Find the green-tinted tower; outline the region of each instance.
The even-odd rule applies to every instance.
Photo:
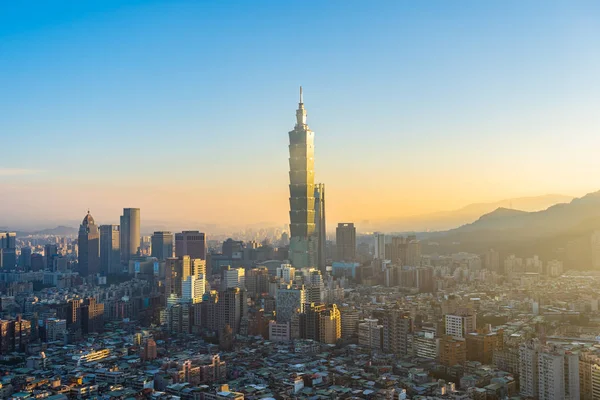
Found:
[[[289,148],[290,156],[289,160],[290,170],[290,245],[289,256],[292,264],[296,269],[315,266],[315,259],[318,239],[315,230],[315,194],[314,171],[314,134],[306,124],[306,112],[303,102],[302,90],[300,86],[300,100],[296,116],[296,124],[294,130],[289,132],[290,143]]]

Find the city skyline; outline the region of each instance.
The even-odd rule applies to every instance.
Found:
[[[1,24],[0,84],[10,96],[1,96],[0,138],[18,143],[19,151],[4,153],[0,165],[0,192],[11,215],[3,211],[0,218],[11,226],[23,221],[43,221],[50,207],[56,221],[77,221],[88,207],[102,223],[115,223],[121,208],[130,204],[144,209],[144,219],[181,224],[283,225],[287,219],[285,134],[290,124],[297,86],[303,84],[317,137],[319,181],[328,182],[329,223],[399,217],[458,208],[470,203],[553,193],[577,196],[600,189],[590,176],[600,165],[594,152],[599,124],[596,114],[600,81],[595,73],[600,60],[590,49],[599,47],[598,4],[585,3],[569,6],[556,3],[537,8],[538,3],[473,4],[468,10],[439,3],[436,9],[400,2],[382,2],[377,8],[354,2],[293,5],[272,3],[250,8],[239,3],[231,15],[228,8],[190,2],[107,2],[72,6],[69,11],[57,4],[40,5],[26,20],[20,6],[2,5]],[[301,14],[309,16],[311,29],[302,29]],[[292,63],[302,53],[311,63]],[[270,51],[259,51],[267,43]]]

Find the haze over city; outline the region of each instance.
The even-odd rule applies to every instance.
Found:
[[[300,2],[88,1],[84,2],[37,2],[29,9],[11,1],[0,6],[0,107],[0,139],[13,148],[0,157],[0,193],[3,198],[2,221],[10,227],[45,227],[78,221],[89,207],[98,221],[115,222],[122,206],[142,207],[145,220],[163,224],[283,225],[288,221],[286,135],[293,124],[299,84],[304,86],[309,125],[315,132],[316,178],[328,184],[328,221],[369,221],[375,229],[378,221],[456,209],[469,204],[556,193],[574,198],[600,189],[593,172],[600,168],[596,152],[600,122],[597,111],[600,101],[598,4],[593,2],[474,2],[460,6],[450,2],[376,2]]]

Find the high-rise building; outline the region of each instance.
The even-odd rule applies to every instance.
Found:
[[[89,211],[88,211],[80,226],[78,237],[78,247],[79,245],[78,259],[79,271],[82,276],[94,276],[100,272],[100,234],[99,229]]]
[[[203,275],[196,276],[190,275],[182,282],[182,301],[192,303],[197,303],[201,302],[203,296],[205,291],[205,287],[206,283]]]
[[[31,333],[31,321],[21,319],[21,317],[17,317],[17,319],[7,320],[0,320],[0,355],[7,355],[13,352],[24,352],[26,347],[29,342]]]
[[[216,314],[218,319],[217,332],[221,332],[227,324],[232,330],[234,335],[239,332],[242,319],[247,317],[247,306],[246,291],[239,288],[231,288],[224,291],[219,292],[218,301],[216,305],[217,310]]]
[[[282,283],[286,284],[290,284],[294,281],[295,275],[295,270],[296,270],[292,265],[288,264],[281,264],[281,266],[276,269],[276,276]]]
[[[46,334],[46,342],[59,341],[64,341],[67,333],[67,322],[65,319],[49,318],[45,322]]]
[[[223,270],[223,279],[224,289],[234,288],[238,288],[245,289],[245,268],[231,268],[230,266]]]
[[[448,335],[444,335],[439,340],[439,363],[444,366],[449,367],[457,365],[464,365],[466,362],[466,356],[467,352],[465,339]]]
[[[461,315],[445,315],[445,334],[451,336],[460,338],[464,338],[467,334],[472,332],[476,332],[476,314],[472,312],[468,312]]]
[[[539,387],[538,358],[540,348],[540,342],[534,339],[521,344],[519,348],[519,372],[520,394],[525,397],[538,398]]]
[[[23,269],[27,271],[31,270],[32,264],[31,266],[32,260],[31,261],[32,255],[32,248],[30,247],[22,247],[19,259],[19,266],[23,268]]]
[[[183,293],[183,283],[191,274],[191,261],[189,256],[185,256],[181,257],[167,258],[165,264],[165,275],[166,297],[173,296],[181,298]]]
[[[410,345],[409,342],[409,337],[412,332],[412,319],[409,313],[401,310],[389,310],[384,314],[383,321],[383,350],[386,352],[406,356],[409,352]]]
[[[140,208],[124,208],[123,214],[120,218],[120,240],[121,264],[128,265],[131,258],[137,255],[140,247],[141,234],[140,233]]]
[[[81,325],[83,335],[84,334],[94,333],[103,331],[104,321],[104,303],[98,303],[95,299],[90,297],[84,300],[80,307]]]
[[[157,346],[155,340],[151,338],[149,338],[145,343],[141,352],[141,359],[144,361],[149,361],[153,360],[157,358]]]
[[[119,225],[100,225],[100,269],[102,274],[109,275],[118,274],[122,270],[120,260],[120,229]]]
[[[180,257],[187,255],[194,259],[199,259],[206,260],[206,236],[204,233],[197,231],[184,231],[175,235],[175,256]]]
[[[246,287],[248,291],[248,296],[254,298],[258,297],[264,293],[268,293],[269,289],[269,284],[270,276],[267,267],[260,267],[249,270],[246,276]]]
[[[302,88],[300,88],[300,100],[296,116],[296,124],[293,130],[289,132],[289,149],[290,183],[289,187],[290,193],[290,242],[289,255],[292,265],[297,268],[313,267],[316,262],[316,253],[318,246],[318,239],[315,234],[315,196],[314,169],[314,132],[311,131],[306,123],[307,114],[303,104]]]
[[[548,347],[539,352],[538,357],[538,370],[539,376],[538,380],[539,384],[538,398],[541,400],[557,400],[561,399],[570,400],[580,400],[579,364],[579,355],[558,348]]]
[[[470,361],[478,361],[485,365],[492,365],[494,352],[503,348],[503,331],[490,332],[488,328],[469,333],[465,336],[467,348],[467,359]]]
[[[337,257],[337,261],[354,261],[356,258],[356,229],[353,223],[339,223],[336,229],[336,239]]]
[[[12,232],[0,232],[0,267],[8,269],[13,269],[17,266],[16,247],[16,233]]]
[[[341,316],[340,311],[334,303],[319,314],[319,342],[329,344],[335,344],[341,337]]]
[[[54,257],[58,255],[58,248],[56,244],[46,244],[44,246],[45,268],[45,269],[50,270],[52,270],[53,260]]]
[[[584,352],[580,355],[579,364],[580,388],[580,400],[594,400],[600,398],[600,356],[590,352]]]
[[[381,260],[385,260],[385,234],[376,232],[374,235],[374,258]]]
[[[163,231],[154,232],[151,238],[151,256],[157,258],[158,260],[163,261],[169,258],[173,257],[173,252],[174,248],[173,243],[173,235],[171,232]]]
[[[323,183],[315,184],[315,230],[318,240],[316,252],[316,265],[324,275],[326,272],[326,225],[325,202],[325,186]]]
[[[358,310],[346,307],[340,310],[341,316],[342,337],[346,339],[356,337],[358,333],[358,326],[359,314]]]
[[[289,285],[287,286],[278,287],[276,294],[276,317],[277,323],[282,323],[291,322],[292,315],[297,312],[302,312],[306,299],[305,289],[304,286],[298,287],[293,287]]]
[[[366,318],[364,321],[358,324],[358,340],[360,345],[373,349],[382,350],[383,334],[383,326],[379,324],[377,319],[370,318]]]
[[[503,272],[500,267],[500,256],[499,252],[495,251],[494,249],[490,249],[485,253],[483,263],[484,268],[494,272],[501,273]]]

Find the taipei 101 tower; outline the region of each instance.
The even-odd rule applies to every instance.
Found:
[[[289,257],[292,264],[296,269],[315,266],[317,262],[318,233],[315,222],[315,192],[314,169],[314,134],[306,124],[306,112],[303,102],[302,86],[300,89],[300,100],[296,115],[296,124],[293,130],[289,132],[289,148],[290,156],[289,160],[290,170],[290,240]]]

